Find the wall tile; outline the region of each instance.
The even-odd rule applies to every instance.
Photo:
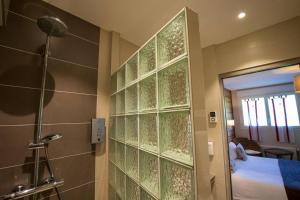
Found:
[[[66,36],[62,38],[54,38],[56,37],[51,38],[50,46],[51,56],[52,57],[61,59],[69,61],[83,65],[86,65],[95,68],[97,68],[98,62],[98,46],[77,38],[76,37],[67,35],[68,36]]]
[[[0,168],[15,165],[21,164],[27,162],[32,162],[33,160],[29,158],[31,158],[33,154],[32,155],[32,150],[29,150],[28,147],[29,143],[33,141],[35,126],[8,126],[4,127],[0,127],[0,138],[1,136],[0,145]]]
[[[49,152],[50,158],[54,158],[95,151],[94,146],[90,143],[91,139],[91,124],[69,124],[67,125],[48,125],[44,126],[43,132],[43,136],[48,135],[54,133],[60,133],[63,137],[59,140],[52,142],[49,146]],[[24,163],[33,162],[33,151],[28,149],[29,143],[33,141],[36,126],[31,125],[29,126],[10,126],[0,127],[0,138],[1,136],[0,145],[0,168],[6,167],[14,165],[18,165]],[[42,158],[44,155],[43,151],[41,151]]]
[[[46,35],[40,31],[36,23],[22,17],[16,15],[9,12],[7,18],[7,25],[5,26],[0,27],[0,44],[3,45],[19,49],[36,53],[40,53],[43,46],[46,40]]]
[[[96,109],[95,111],[96,106],[96,102],[97,96],[75,94],[56,92],[55,91],[54,96],[52,92],[45,92],[45,99],[51,99],[49,104],[45,107],[44,114],[44,123],[76,123],[87,122],[91,121],[91,119],[95,117]],[[51,98],[51,94],[53,97]]]
[[[63,178],[65,182],[63,186],[59,189],[62,191],[93,181],[94,181],[95,162],[94,155],[93,153],[89,154],[67,157],[63,159],[53,160],[52,163],[54,167],[54,172],[57,179]],[[32,176],[34,167],[33,163],[21,166],[13,167],[0,170],[1,181],[6,184],[0,184],[0,196],[12,192],[12,189],[18,184],[31,185],[33,178]],[[41,182],[44,178],[49,177],[48,171],[46,167],[45,162],[42,162],[40,166],[40,171],[42,174]],[[54,191],[42,193],[44,197],[54,194]]]
[[[36,120],[37,112],[38,114],[39,99],[40,91],[38,90],[25,89],[21,88],[8,87],[0,85],[0,92],[1,96],[0,101],[0,125],[26,124],[34,124]],[[50,102],[51,92],[48,96],[48,99],[45,99],[45,105]]]
[[[97,71],[93,69],[82,67],[72,64],[56,60],[50,59],[49,58],[48,68],[48,72],[51,76],[49,77],[53,77],[55,85],[55,90],[65,91],[69,91],[81,93],[93,94],[97,94]],[[52,85],[52,80],[48,78],[47,81],[47,88],[51,89]]]
[[[7,26],[0,27],[0,44],[3,45],[23,50],[40,54],[43,48],[46,41],[46,34],[40,31],[36,23],[23,17],[17,15],[10,12],[8,12]],[[83,65],[91,66],[92,67],[97,68],[98,62],[98,46],[77,38],[70,35],[68,35],[62,38],[58,38],[52,37],[50,43],[50,48],[51,56],[60,59],[69,61]],[[20,36],[20,29],[21,31],[22,34]]]
[[[66,23],[68,27],[70,32],[74,34],[79,36],[97,43],[99,42],[99,27],[96,26],[85,21],[62,10],[44,2],[40,0],[11,0],[10,9],[12,11],[23,15],[33,19],[36,19],[42,16],[48,15],[49,16],[54,16],[59,18]]]
[[[91,124],[71,124],[67,125],[48,125],[44,126],[44,134],[47,135],[53,133],[58,133],[62,134],[63,137],[59,140],[58,140],[54,142],[53,140],[53,144],[49,145],[49,150],[50,158],[53,158],[65,156],[77,154],[94,151],[94,147],[91,143]]]
[[[5,84],[19,86],[31,87],[36,88],[40,88],[41,85],[42,69],[41,65],[42,63],[41,57],[37,55],[32,55],[6,48],[0,46],[0,84]],[[49,86],[51,83],[51,78],[47,77],[49,81]],[[52,86],[53,84],[53,78],[52,80]]]

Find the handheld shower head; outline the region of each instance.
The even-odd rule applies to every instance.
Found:
[[[62,136],[61,134],[52,134],[47,136],[46,136],[43,138],[41,140],[42,143],[47,144],[52,141],[57,140],[63,137]]]
[[[45,16],[38,18],[37,23],[40,29],[49,36],[62,37],[64,37],[68,32],[68,28],[66,24],[58,18],[49,16]]]

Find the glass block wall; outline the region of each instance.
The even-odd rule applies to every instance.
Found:
[[[195,190],[193,149],[193,139],[190,104],[189,58],[187,48],[186,12],[185,8],[159,32],[153,37],[136,53],[112,75],[111,108],[109,139],[109,199],[144,200],[160,199],[165,200],[195,200]]]

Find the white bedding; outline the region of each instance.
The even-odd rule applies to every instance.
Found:
[[[232,179],[232,183],[233,199],[236,200],[288,200],[285,190],[283,181],[278,164],[278,159],[265,158],[261,157],[248,156],[248,161],[236,160],[237,171],[231,175]]]

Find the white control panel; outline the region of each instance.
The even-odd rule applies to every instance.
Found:
[[[104,142],[105,138],[106,128],[105,123],[105,119],[103,118],[96,118],[92,119],[92,136],[91,143],[94,144],[98,144]]]
[[[213,112],[209,112],[209,122],[212,123],[217,123],[217,116],[215,111],[211,111]]]

